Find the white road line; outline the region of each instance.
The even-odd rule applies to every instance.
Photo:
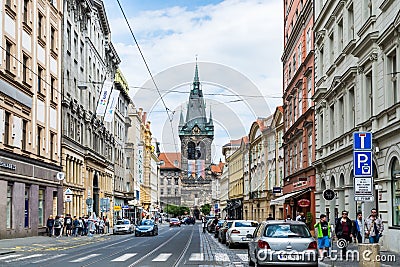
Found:
[[[247,262],[248,260],[248,254],[236,254],[241,260]]]
[[[90,255],[76,259],[77,260],[69,261],[70,262],[82,262],[86,260],[100,255],[101,254],[90,254]]]
[[[43,262],[54,259],[67,255],[68,254],[57,254],[59,255],[55,255],[51,257],[47,257],[47,258],[32,262],[33,263],[38,263]]]
[[[38,257],[45,255],[43,254],[34,254],[32,255],[31,255],[23,257],[18,258],[5,261],[5,262],[10,263],[8,262],[12,262],[28,259]]]
[[[120,262],[125,261],[130,258],[138,254],[136,253],[128,253],[126,254],[125,254],[117,258],[112,260],[112,262]]]
[[[160,254],[155,258],[151,261],[160,262],[164,262],[168,260],[168,258],[173,254],[169,253],[162,253]]]
[[[189,259],[189,261],[202,261],[204,260],[204,256],[203,253],[192,253]]]
[[[227,254],[225,253],[216,253],[215,256],[215,261],[220,262],[229,262],[230,260]]]
[[[9,255],[1,257],[0,256],[0,260],[11,258],[17,257],[23,255],[21,254],[11,254],[13,255]]]

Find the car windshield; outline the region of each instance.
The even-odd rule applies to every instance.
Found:
[[[171,222],[178,222],[180,220],[176,219],[172,218],[174,219],[171,219]]]
[[[302,237],[306,238],[311,237],[311,235],[307,227],[304,225],[277,224],[267,225],[265,232],[265,237],[278,238],[300,237]]]
[[[258,225],[258,223],[256,222],[235,222],[235,227],[257,227]]]
[[[125,220],[127,221],[118,221],[117,220],[116,225],[125,225],[130,224],[129,221]]]
[[[151,220],[143,220],[141,223],[141,225],[152,225],[155,223]]]

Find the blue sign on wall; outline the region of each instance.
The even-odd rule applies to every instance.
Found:
[[[372,177],[372,151],[354,151],[353,154],[353,164],[354,176],[357,177]]]
[[[372,150],[372,133],[370,132],[356,132],[354,133],[353,134],[353,149],[356,150]]]

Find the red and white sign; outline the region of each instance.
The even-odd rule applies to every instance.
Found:
[[[310,206],[310,200],[306,199],[299,199],[297,203],[299,207],[306,207]]]

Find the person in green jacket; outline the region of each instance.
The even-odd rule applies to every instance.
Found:
[[[329,224],[327,221],[327,217],[325,214],[321,214],[320,217],[320,221],[315,224],[314,227],[317,232],[318,242],[318,246],[321,260],[322,259],[323,259],[325,255],[323,254],[328,254],[328,251],[330,246],[330,242],[331,232]]]

